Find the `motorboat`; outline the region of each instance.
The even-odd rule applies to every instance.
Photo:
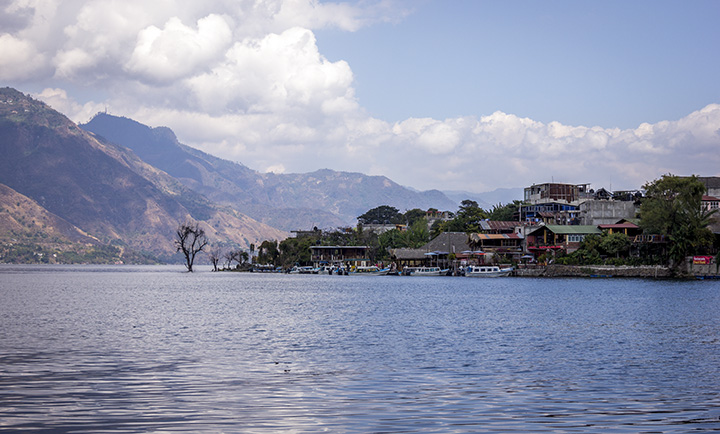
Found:
[[[316,268],[315,269],[316,273],[322,275],[332,275],[334,270],[336,268],[328,265],[323,265]]]
[[[439,276],[446,275],[450,269],[442,269],[439,267],[413,267],[408,271],[408,275],[413,276]]]
[[[504,277],[509,275],[513,271],[513,267],[505,268],[501,268],[498,266],[481,265],[477,266],[468,266],[465,270],[465,277]]]
[[[386,275],[390,272],[390,268],[381,268],[377,266],[359,266],[350,270],[350,275]]]
[[[287,272],[290,274],[317,274],[317,270],[311,266],[295,266]]]

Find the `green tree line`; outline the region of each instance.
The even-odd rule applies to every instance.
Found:
[[[417,208],[402,213],[395,207],[384,205],[369,210],[358,217],[358,226],[352,230],[327,232],[314,231],[313,235],[296,238],[290,238],[279,242],[275,240],[264,241],[258,248],[257,262],[261,264],[272,264],[284,267],[290,267],[294,265],[311,265],[310,247],[318,245],[329,246],[333,245],[344,246],[369,246],[370,261],[386,261],[390,259],[390,250],[397,248],[418,248],[424,245],[442,232],[478,232],[480,220],[510,220],[519,209],[521,202],[517,201],[506,205],[498,204],[488,211],[481,208],[476,201],[463,200],[456,213],[450,212],[448,220],[438,219],[429,227],[427,216],[438,212],[437,209],[422,210]],[[366,228],[367,225],[399,225],[402,229],[396,228],[379,234]]]

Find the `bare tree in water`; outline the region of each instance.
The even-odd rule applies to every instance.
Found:
[[[215,246],[210,249],[208,253],[209,257],[210,260],[213,266],[213,271],[218,271],[218,264],[221,258],[221,251],[220,247]]]
[[[182,251],[186,261],[186,267],[190,273],[193,271],[193,265],[196,254],[202,251],[208,243],[204,230],[200,228],[199,223],[195,222],[193,223],[189,222],[180,225],[177,230],[175,243],[177,247],[177,251]]]

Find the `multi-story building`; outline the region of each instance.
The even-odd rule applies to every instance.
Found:
[[[543,222],[547,224],[558,224],[565,225],[578,223],[579,205],[583,202],[592,198],[588,184],[543,183],[545,184],[535,184],[524,189],[524,204],[520,208],[520,217],[521,221]]]
[[[543,184],[535,184],[524,189],[524,203],[536,204],[551,202],[579,203],[583,200],[593,197],[589,192],[589,184],[575,184],[553,183],[545,183]]]

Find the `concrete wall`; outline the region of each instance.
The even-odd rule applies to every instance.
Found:
[[[613,224],[622,219],[630,219],[635,217],[637,209],[633,201],[591,200],[580,204],[580,224],[587,225]]]
[[[520,269],[514,270],[514,275],[526,277],[621,277],[644,278],[667,278],[672,276],[671,270],[666,267],[660,266],[640,266],[636,267],[626,266],[602,266],[598,265],[576,266],[553,264],[545,268],[527,269]]]

